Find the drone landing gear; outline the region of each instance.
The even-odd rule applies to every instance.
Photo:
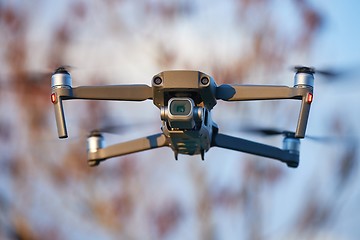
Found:
[[[289,137],[284,139],[284,145],[288,148],[282,149],[271,146],[255,142],[222,134],[218,133],[213,136],[212,146],[220,147],[223,148],[257,155],[278,160],[287,164],[287,166],[293,168],[297,168],[299,164],[299,152],[294,150],[295,145],[298,148],[299,145],[294,144],[296,143],[300,143],[299,139]]]
[[[204,160],[205,150],[203,149],[201,149],[201,158],[204,162],[205,158]]]

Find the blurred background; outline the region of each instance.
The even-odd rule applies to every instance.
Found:
[[[360,111],[359,104],[360,30],[358,26],[360,5],[358,1],[272,0],[179,0],[175,1],[155,0],[126,0],[0,1],[0,239],[254,239],[358,239],[360,235],[360,182],[358,144]],[[66,101],[64,105],[70,139],[58,140],[53,108],[50,99],[50,84],[51,72],[60,65],[70,65],[74,86],[85,85],[139,83],[150,84],[152,76],[164,70],[183,69],[200,70],[214,77],[217,83],[262,84],[278,84],[292,86],[294,74],[290,66],[303,65],[329,69],[338,74],[323,76],[316,74],[314,96],[307,133],[314,136],[328,137],[326,141],[302,140],[299,169],[291,169],[277,161],[222,149],[210,149],[203,162],[199,156],[180,156],[176,162],[170,148],[164,148],[111,159],[94,168],[88,167],[86,152],[86,135],[93,129],[116,125],[119,135],[106,134],[107,145],[160,132],[160,111],[150,102]],[[240,130],[245,126],[273,127],[286,130],[294,130],[300,106],[298,101],[258,101],[254,102],[229,103],[219,102],[212,113],[222,132],[280,147],[282,138],[258,136]]]

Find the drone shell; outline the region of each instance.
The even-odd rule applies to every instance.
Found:
[[[153,100],[155,105],[160,108],[160,107],[165,106],[172,97],[191,97],[194,101],[196,105],[200,105],[204,104],[205,107],[210,110],[216,105],[216,84],[212,77],[204,73],[197,71],[190,71],[176,70],[174,71],[164,71],[158,74],[153,77],[152,85],[153,91]]]

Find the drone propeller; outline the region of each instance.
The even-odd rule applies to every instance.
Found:
[[[338,70],[333,68],[329,69],[322,69],[320,70],[313,67],[309,67],[300,65],[295,65],[297,66],[292,67],[292,70],[297,73],[305,73],[322,75],[323,76],[330,80],[332,80],[338,78],[343,77],[346,75],[347,75],[353,71],[351,69],[345,70]]]
[[[0,74],[0,87],[5,90],[6,89],[16,89],[16,87],[23,86],[28,88],[29,86],[36,87],[44,87],[48,88],[48,82],[52,74],[57,73],[65,73],[75,68],[69,65],[61,65],[55,69],[55,71],[49,69],[41,70],[23,70],[13,71],[8,74]]]
[[[45,68],[41,70],[27,70],[23,71],[24,76],[25,74],[31,76],[44,76],[48,77],[55,73],[67,73],[71,70],[75,69],[76,67],[69,65],[61,65],[55,68]]]
[[[251,127],[244,127],[246,128],[242,128],[241,131],[251,133],[257,134],[263,136],[274,136],[278,135],[289,136],[295,136],[295,133],[290,131],[276,129],[274,128],[269,128]]]
[[[241,131],[256,134],[263,136],[274,136],[281,135],[285,137],[295,137],[295,133],[291,131],[275,129],[276,128],[271,128],[251,127],[246,127],[241,129]],[[341,137],[324,137],[307,135],[306,134],[305,139],[309,139],[314,141],[325,142],[329,142],[327,143],[334,142],[342,142],[346,141],[349,142],[354,140],[356,138],[346,137],[347,138]]]
[[[144,125],[146,127],[156,126],[154,125],[158,123],[158,121],[152,121],[148,122],[127,123],[119,124],[106,124],[103,126],[99,128],[93,128],[93,130],[87,132],[93,133],[99,133],[116,134],[114,135],[122,134],[131,130],[132,129],[136,128],[139,129],[144,129]]]
[[[99,128],[96,128],[91,131],[91,133],[96,132],[101,133],[118,134],[124,133],[125,131],[129,129],[130,125],[124,124],[122,125],[110,125]]]
[[[56,67],[48,67],[38,70],[33,70],[33,69],[22,71],[23,74],[31,75],[46,76],[50,76],[55,73],[64,72],[68,72],[71,70],[75,69],[77,68],[71,65],[63,64],[55,68]]]
[[[308,73],[313,74],[315,73],[315,69],[312,67],[303,66],[299,65],[297,65],[292,68],[294,72],[299,73]]]
[[[57,67],[53,73],[53,74],[58,73],[69,73],[69,69],[70,70],[74,69],[74,67],[69,65],[59,65],[61,66]]]

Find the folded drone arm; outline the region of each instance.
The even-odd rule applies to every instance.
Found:
[[[300,138],[304,138],[311,104],[313,96],[312,93],[312,87],[298,87],[276,86],[238,85],[231,85],[225,84],[218,87],[216,91],[216,98],[226,101],[239,101],[262,100],[292,99],[302,100],[302,102],[296,130],[295,137]]]
[[[239,151],[247,153],[265,157],[275,159],[285,163],[290,167],[297,167],[299,162],[299,154],[284,150],[271,146],[251,141],[222,134],[218,133],[213,136],[212,143],[212,147],[214,146],[232,150]]]
[[[157,134],[149,136],[129,141],[117,144],[107,147],[98,149],[95,151],[88,151],[88,161],[91,166],[97,165],[101,161],[103,161],[109,158],[116,157],[128,154],[152,149],[161,147],[168,146],[168,141],[164,134]]]

